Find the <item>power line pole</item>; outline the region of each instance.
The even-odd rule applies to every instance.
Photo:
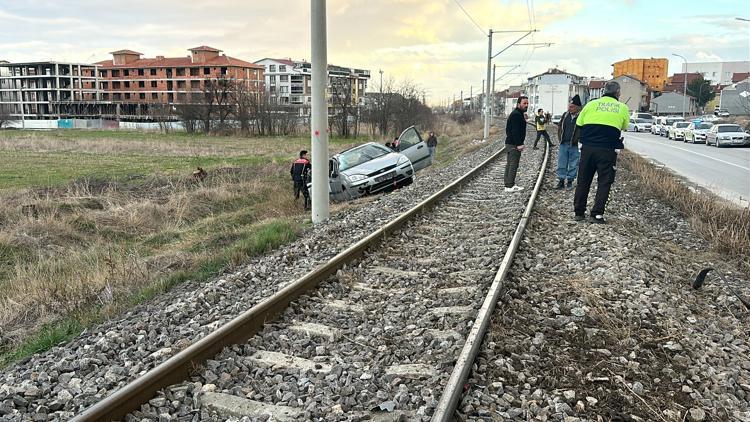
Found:
[[[328,143],[328,126],[326,93],[327,77],[327,42],[326,19],[326,0],[311,0],[311,44],[312,56],[311,62],[312,72],[312,107],[311,132],[312,154],[312,220],[314,224],[319,224],[328,219],[330,214],[329,206]]]
[[[492,60],[500,54],[515,45],[543,45],[548,46],[552,43],[533,43],[519,44],[523,39],[535,32],[539,31],[535,29],[527,30],[493,31],[491,28],[487,34],[488,40],[488,50],[486,76],[488,82],[490,80],[492,69]],[[495,54],[492,54],[492,36],[497,33],[525,33],[525,34]],[[489,136],[489,112],[490,106],[489,102],[490,90],[490,84],[487,83],[485,94],[486,98],[484,103],[485,111],[484,129],[483,134],[486,140]]]
[[[489,28],[488,37],[488,49],[487,60],[486,79],[487,81],[486,86],[484,106],[485,114],[484,124],[483,139],[485,140],[489,139],[490,118],[490,106],[489,102],[490,92],[490,81],[492,69],[492,40],[493,30]]]
[[[490,91],[492,96],[493,97],[494,97],[495,91],[495,83],[496,69],[496,65],[493,64],[492,71],[492,82]],[[494,98],[491,98],[489,104],[488,110],[489,114],[489,124],[491,127],[492,123],[492,116],[493,106],[492,102]]]

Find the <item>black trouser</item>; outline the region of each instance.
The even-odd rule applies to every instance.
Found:
[[[506,188],[514,187],[517,172],[519,165],[521,154],[515,145],[507,144],[505,146],[507,155],[506,160],[506,164],[504,176],[504,183]]]
[[[578,175],[578,183],[576,187],[574,198],[574,210],[576,215],[584,215],[587,204],[588,196],[595,172],[598,180],[597,189],[594,205],[591,209],[591,215],[603,215],[608,198],[611,186],[615,179],[617,154],[613,149],[595,148],[583,146],[581,150],[581,154]]]
[[[534,144],[534,148],[536,148],[538,142],[542,136],[546,139],[544,140],[549,143],[550,142],[550,138],[549,135],[546,130],[540,130],[542,131],[537,131],[537,135]]]
[[[310,196],[308,187],[304,180],[294,180],[294,195],[295,199],[299,198],[300,193],[302,193],[304,198],[304,207],[306,210],[309,206]]]

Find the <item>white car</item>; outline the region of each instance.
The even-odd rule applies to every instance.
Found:
[[[714,115],[720,117],[727,117],[730,115],[728,111],[725,109],[715,109],[714,111]]]
[[[628,128],[628,131],[639,132],[646,132],[651,130],[652,124],[651,122],[645,119],[635,118],[631,118]]]
[[[641,119],[646,121],[649,123],[653,124],[655,120],[652,114],[645,112],[632,112],[630,118],[633,119]]]
[[[707,132],[706,139],[706,145],[715,145],[716,147],[731,146],[746,146],[750,145],[750,135],[743,131],[739,125],[735,124],[716,124]]]
[[[719,119],[717,116],[713,115],[704,115],[699,118],[703,121],[712,123],[718,121]]]
[[[685,129],[689,126],[690,122],[679,121],[681,122],[676,122],[671,126],[669,128],[667,138],[675,140],[684,140],[684,133]]]
[[[684,132],[684,142],[699,143],[706,143],[706,135],[713,125],[714,123],[697,121],[698,122],[691,122]]]
[[[652,124],[650,131],[650,133],[655,135],[659,135],[662,127],[662,123],[658,120],[656,120],[655,123]]]

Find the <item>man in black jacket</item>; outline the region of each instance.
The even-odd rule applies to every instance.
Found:
[[[290,174],[294,184],[294,192],[295,200],[299,199],[300,192],[302,193],[304,198],[304,210],[308,210],[310,206],[310,197],[309,190],[307,186],[308,179],[311,169],[311,164],[307,157],[307,150],[302,150],[299,154],[299,158],[293,162],[290,170]]]
[[[516,107],[509,115],[506,125],[506,141],[505,139],[507,157],[504,178],[505,192],[515,192],[523,190],[523,187],[516,185],[515,181],[521,155],[521,153],[524,149],[524,143],[526,135],[526,121],[524,115],[528,108],[528,97],[524,96],[519,96]]]

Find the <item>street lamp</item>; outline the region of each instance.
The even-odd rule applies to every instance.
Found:
[[[685,105],[686,97],[687,77],[688,63],[686,58],[684,56],[677,54],[674,53],[671,55],[679,57],[683,59],[685,63],[685,71],[683,74],[684,81],[683,100],[683,105],[682,116],[684,120],[685,114]]]

